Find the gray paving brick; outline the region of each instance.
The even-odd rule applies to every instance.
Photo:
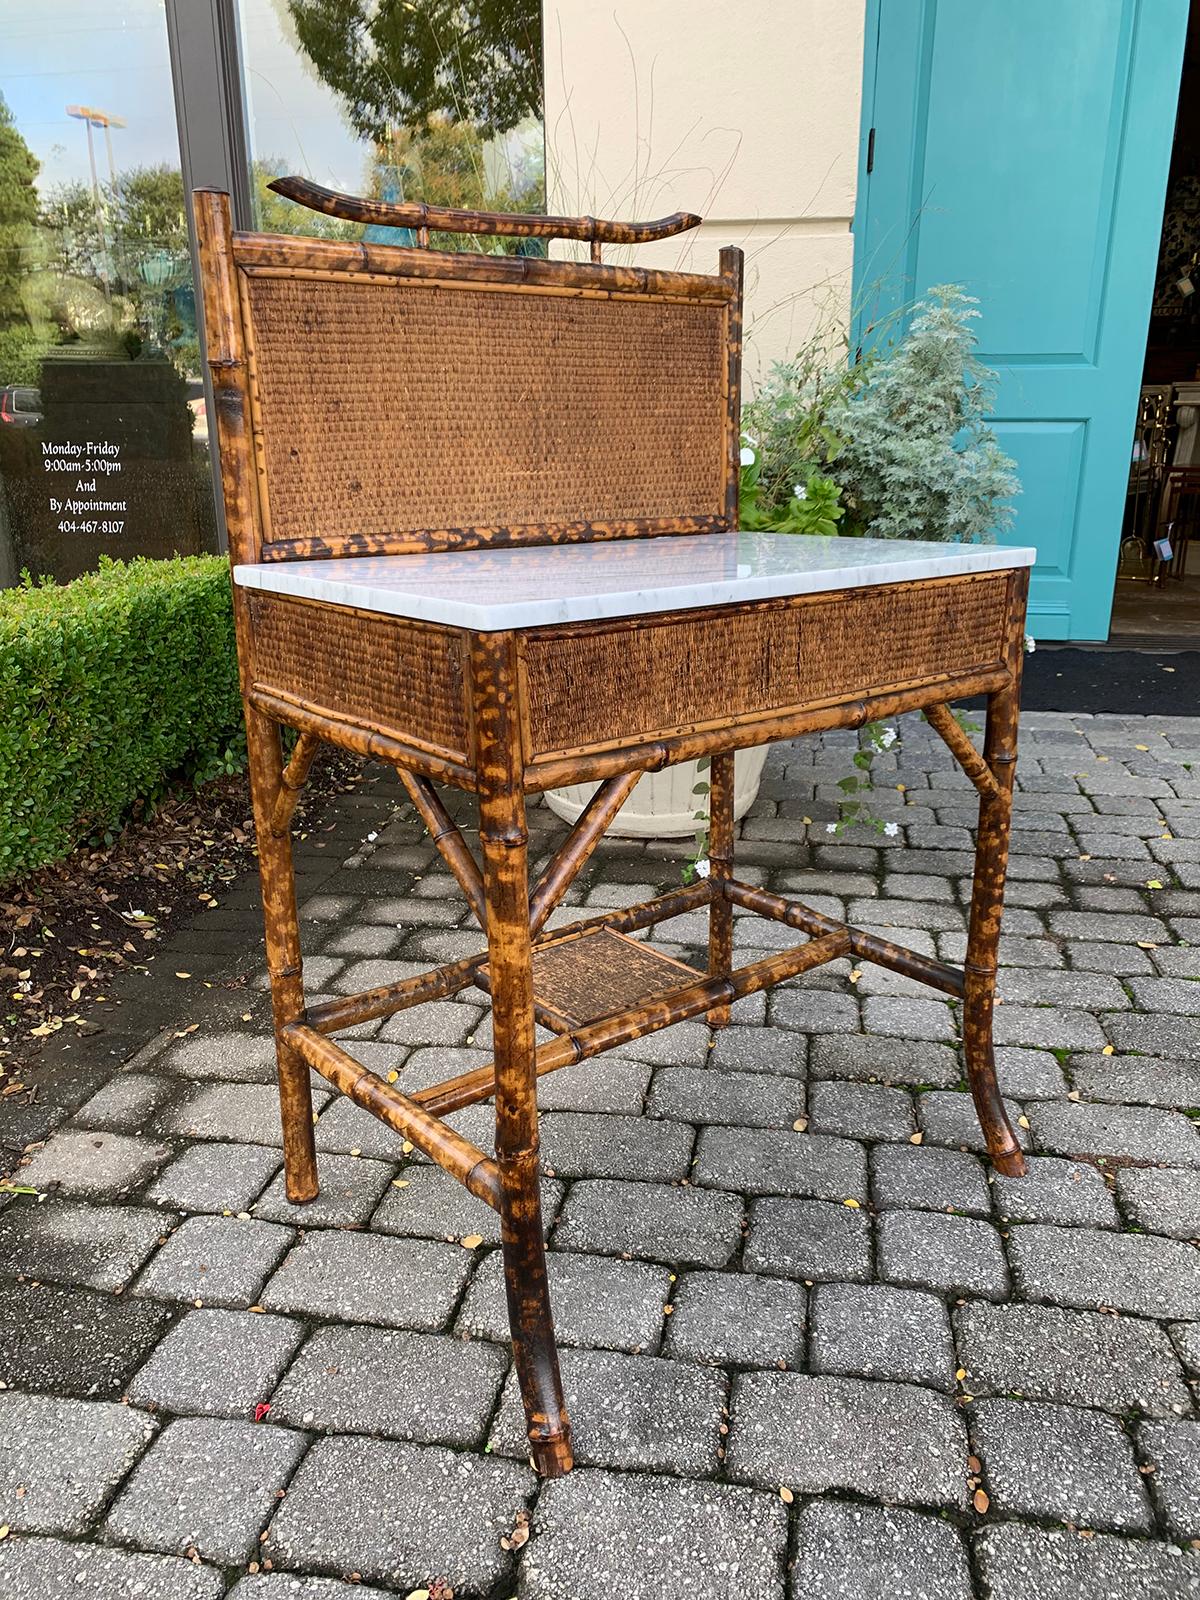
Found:
[[[281,1317],[219,1309],[189,1311],[163,1340],[129,1386],[129,1398],[136,1404],[180,1414],[248,1418],[258,1404],[269,1401],[278,1379],[304,1336],[302,1324]]]
[[[718,1268],[727,1265],[741,1242],[744,1207],[740,1197],[686,1187],[585,1180],[573,1184],[553,1235],[554,1248],[591,1253],[629,1255],[657,1261]]]
[[[1136,1005],[1143,1010],[1164,1012],[1175,1015],[1200,1016],[1200,981],[1174,978],[1143,978],[1135,977],[1130,979],[1130,986]]]
[[[1178,1323],[1171,1330],[1176,1348],[1187,1369],[1191,1372],[1200,1374],[1200,1325],[1187,1323]]]
[[[172,1554],[187,1554],[193,1549],[204,1558],[227,1564],[245,1562],[256,1550],[260,1533],[309,1442],[303,1434],[247,1422],[185,1417],[169,1424],[134,1471],[106,1518],[104,1531],[117,1540]]]
[[[299,1428],[358,1433],[464,1448],[481,1446],[509,1360],[507,1352],[490,1345],[442,1336],[366,1327],[324,1327],[315,1332],[275,1392],[270,1419]]]
[[[281,1572],[261,1572],[241,1578],[229,1592],[227,1600],[391,1600],[385,1591],[355,1583],[343,1583],[335,1579],[319,1577],[303,1577]]]
[[[997,1078],[1002,1094],[1021,1101],[1054,1098],[1065,1095],[1068,1091],[1068,1085],[1057,1058],[1048,1051],[1008,1045],[995,1051]]]
[[[281,1165],[281,1151],[266,1147],[244,1144],[204,1143],[189,1147],[163,1170],[146,1192],[146,1201],[194,1212],[240,1211],[248,1209]]]
[[[797,1517],[797,1547],[792,1572],[792,1594],[810,1600],[878,1600],[901,1596],[916,1600],[971,1600],[973,1588],[961,1535],[951,1524],[927,1514],[895,1508],[813,1501]]]
[[[543,1167],[554,1176],[628,1179],[668,1183],[684,1178],[688,1173],[695,1136],[693,1126],[683,1122],[577,1112],[547,1113],[541,1120],[541,1150]]]
[[[124,1551],[91,1544],[71,1543],[51,1538],[13,1536],[0,1544],[0,1591],[7,1600],[75,1600],[79,1595],[91,1600],[126,1600],[135,1595],[141,1600],[218,1600],[224,1592],[225,1577],[218,1571],[177,1558]]]
[[[525,1600],[609,1600],[618,1595],[630,1600],[702,1595],[711,1600],[782,1600],[787,1534],[787,1510],[772,1496],[733,1486],[578,1469],[568,1477],[545,1485],[539,1497],[531,1539],[522,1558],[521,1592]]]
[[[855,1033],[855,1035],[819,1037],[812,1042],[810,1071],[813,1078],[841,1078],[862,1081],[876,1080],[886,1083],[949,1087],[959,1082],[961,1071],[955,1050],[946,1045],[915,1039],[896,1040]]]
[[[113,1205],[96,1207],[81,1203],[49,1202],[42,1204],[12,1204],[0,1212],[0,1256],[10,1273],[112,1291],[122,1289],[175,1223],[176,1216],[138,1207]]]
[[[877,1140],[906,1140],[917,1130],[911,1096],[901,1089],[885,1087],[879,1084],[830,1081],[814,1082],[809,1090],[809,1126],[814,1133]]]
[[[1179,1166],[1200,1167],[1200,1135],[1189,1119],[1177,1113],[1149,1107],[1114,1106],[1077,1103],[1042,1104],[1031,1108],[1030,1116],[1034,1137],[1040,1147],[1065,1156],[1078,1154],[1168,1162]]]
[[[1005,1005],[1051,1006],[1093,1011],[1128,1008],[1129,999],[1123,987],[1114,977],[1082,971],[1063,971],[1005,968],[1000,974],[998,992]]]
[[[272,1523],[262,1554],[279,1565],[337,1574],[353,1572],[406,1592],[439,1577],[459,1595],[493,1594],[514,1569],[514,1559],[500,1548],[501,1534],[513,1533],[516,1518],[534,1491],[534,1478],[527,1466],[428,1446],[344,1437],[319,1440],[308,1453]]]
[[[379,1030],[378,1039],[382,1042],[411,1045],[453,1047],[463,1045],[474,1030],[482,1013],[453,1000],[427,1002],[400,1012],[385,1020]]]
[[[318,1166],[320,1192],[314,1200],[296,1206],[287,1201],[284,1172],[280,1171],[253,1209],[253,1217],[302,1227],[358,1227],[368,1221],[385,1192],[396,1169],[389,1164],[375,1160],[330,1154],[322,1157]]]
[[[1100,1020],[1110,1041],[1118,1051],[1127,1051],[1173,1059],[1194,1059],[1200,1051],[1200,1023],[1197,1019],[1140,1013],[1105,1013]],[[1196,935],[1200,941],[1200,927]]]
[[[399,1162],[413,1159],[412,1153],[403,1151],[404,1141],[400,1135],[373,1115],[343,1096],[339,1096],[321,1114],[315,1130],[315,1143],[319,1153],[329,1152],[347,1154],[354,1152],[363,1157]],[[318,1177],[321,1163],[318,1159]]]
[[[803,1077],[806,1070],[807,1040],[788,1030],[757,1027],[732,1026],[718,1032],[708,1062],[709,1067],[726,1071],[771,1073]]]
[[[649,1063],[622,1059],[610,1053],[580,1061],[539,1079],[536,1091],[541,1111],[568,1111],[620,1113],[637,1116],[642,1110],[653,1070]]]
[[[93,1129],[109,1129],[120,1132],[137,1133],[156,1112],[180,1091],[179,1078],[168,1076],[157,1076],[136,1072],[126,1072],[117,1075],[101,1088],[76,1112],[75,1121],[79,1127]]]
[[[58,1131],[20,1170],[20,1182],[44,1191],[106,1199],[121,1199],[140,1188],[173,1154],[169,1146],[112,1132],[66,1129]]]
[[[1136,974],[1147,974],[1153,970],[1149,955],[1135,945],[1131,946],[1094,940],[1071,940],[1066,947],[1073,970],[1085,970],[1111,974],[1118,977]]]
[[[965,1091],[935,1091],[917,1095],[916,1102],[918,1123],[927,1142],[986,1154],[986,1144],[970,1094]],[[1019,1124],[1023,1113],[1019,1103],[1006,1099],[1004,1103],[1015,1136],[1022,1149],[1029,1149],[1030,1139],[1028,1131]]]
[[[715,1470],[727,1385],[724,1375],[708,1369],[655,1357],[576,1349],[563,1351],[559,1358],[566,1404],[572,1423],[575,1458],[580,1464],[675,1472],[691,1476],[705,1476]],[[524,1457],[527,1453],[525,1422],[514,1371],[506,1381],[490,1442],[497,1454]]]
[[[141,1274],[136,1285],[136,1293],[159,1299],[190,1301],[212,1306],[241,1307],[253,1304],[267,1277],[294,1238],[293,1230],[271,1223],[228,1217],[200,1216],[186,1219]]]
[[[272,1084],[214,1082],[195,1086],[181,1104],[161,1115],[156,1121],[156,1130],[168,1135],[280,1146],[282,1141],[277,1088]],[[315,1091],[313,1097],[314,1110],[320,1111],[330,1096],[322,1091]]]
[[[935,1289],[945,1293],[971,1293],[994,1299],[1006,1296],[1009,1290],[1008,1274],[998,1233],[987,1221],[933,1211],[885,1211],[879,1222],[877,1243],[880,1275],[891,1282]]]
[[[0,1458],[0,1523],[19,1531],[81,1534],[154,1435],[154,1423],[146,1415],[118,1404],[5,1392],[0,1393],[0,1437],[5,1442]]]
[[[754,1278],[739,1273],[691,1272],[684,1277],[676,1293],[674,1314],[667,1325],[666,1355],[724,1366],[792,1366],[803,1356],[806,1294],[798,1285],[769,1278]]]
[[[1013,1230],[1009,1242],[1009,1253],[1018,1292],[1027,1299],[1054,1301],[1082,1309],[1114,1308],[1146,1316],[1200,1321],[1200,1258],[1184,1243],[1154,1236],[1099,1232],[1090,1235],[1087,1250],[1081,1250],[1076,1230],[1031,1224]]]
[[[948,1005],[941,1000],[891,996],[869,996],[863,1002],[863,1026],[869,1033],[906,1039],[919,1039],[940,1042],[953,1041],[958,1034],[953,1013]]]
[[[1166,1417],[1189,1405],[1189,1395],[1167,1337],[1157,1325],[1130,1317],[1016,1303],[995,1305],[968,1303],[954,1314],[960,1358],[968,1373],[967,1386],[978,1395],[998,1394],[1098,1408],[1121,1414],[1136,1410],[1154,1417]]]
[[[795,1077],[761,1072],[751,1073],[707,1070],[700,1068],[662,1068],[655,1075],[646,1106],[650,1117],[674,1117],[695,1123],[753,1127],[790,1127],[794,1120],[805,1113],[805,1085]]]
[[[977,1541],[978,1559],[991,1600],[1027,1600],[1030,1595],[1053,1595],[1058,1600],[1096,1600],[1100,1596],[1119,1596],[1123,1600],[1192,1600],[1200,1590],[1200,1556],[1181,1553],[1177,1546],[1146,1540],[1133,1540],[1104,1535],[1086,1537],[1071,1531],[1048,1531],[1011,1523],[987,1529]]]
[[[1200,1239],[1200,1173],[1165,1169],[1131,1168],[1120,1171],[1117,1176],[1117,1191],[1123,1209],[1132,1222],[1146,1230],[1188,1240]]]
[[[1049,1050],[1100,1050],[1106,1042],[1102,1028],[1095,1018],[1088,1012],[1057,1007],[1005,1004],[996,1011],[993,1026],[994,1043],[998,1046],[1023,1046]]]
[[[1153,1520],[1148,1496],[1135,1462],[1131,1445],[1116,1419],[1078,1408],[1026,1401],[989,1398],[971,1407],[971,1429],[975,1452],[983,1463],[986,1486],[998,1514],[1043,1518],[1129,1532],[1150,1532]]]
[[[477,1234],[485,1244],[499,1244],[501,1231],[499,1213],[472,1194],[450,1174],[428,1162],[403,1167],[393,1179],[371,1221],[371,1231],[417,1238],[422,1237],[456,1242],[466,1235]],[[541,1195],[544,1232],[549,1230],[561,1202],[564,1185],[556,1179],[542,1179]]]
[[[731,1477],[774,1489],[787,1485],[794,1493],[819,1494],[840,1489],[864,1496],[909,1504],[965,1506],[967,1445],[963,1420],[947,1398],[929,1389],[900,1384],[774,1372],[754,1372],[735,1379],[727,1468]]]
[[[1170,1061],[1148,1055],[1074,1055],[1069,1063],[1072,1080],[1077,1090],[1087,1099],[1119,1104],[1140,1104],[1152,1106],[1190,1108],[1200,1106],[1200,1067],[1190,1062]]]
[[[239,1031],[203,1030],[184,1040],[173,1043],[155,1062],[156,1069],[173,1072],[186,1079],[209,1079],[274,1084],[276,1080],[275,1042],[271,1033],[255,1034]]]
[[[912,1209],[955,1212],[987,1216],[991,1210],[991,1200],[985,1170],[979,1159],[969,1153],[932,1146],[905,1145],[879,1145],[871,1152],[872,1197],[877,1210]]]
[[[456,1246],[419,1239],[398,1239],[350,1232],[325,1231],[308,1234],[290,1251],[259,1297],[266,1309],[435,1332],[444,1327],[473,1263],[473,1252]]]
[[[943,1302],[932,1294],[878,1284],[821,1283],[812,1291],[811,1370],[841,1376],[892,1380],[926,1384],[945,1390],[953,1388],[955,1363],[948,1316]]]
[[[9,1388],[53,1391],[61,1395],[115,1399],[127,1378],[160,1337],[170,1314],[165,1308],[90,1291],[27,1280],[4,1285],[0,1293],[4,1313],[0,1318],[0,1383]]]
[[[1179,1539],[1193,1539],[1200,1535],[1200,1422],[1172,1421],[1143,1424],[1138,1431],[1143,1456],[1157,1469],[1149,1480],[1161,1515],[1170,1533]]]
[[[828,1034],[858,1034],[860,1026],[858,1003],[853,997],[811,988],[795,988],[781,987],[770,992],[768,998],[768,1015],[773,1026],[793,1029],[809,1036]]]
[[[862,1211],[828,1202],[786,1199],[761,1199],[754,1203],[745,1253],[745,1269],[808,1281],[841,1279],[864,1282],[871,1274],[871,1232],[869,1220]]]
[[[788,1130],[743,1130],[708,1128],[701,1130],[692,1177],[699,1184],[756,1194],[777,1194],[841,1200],[847,1198],[866,1199],[866,1154],[863,1146],[852,1141]]]
[[[706,1024],[699,1020],[690,1020],[633,1040],[617,1049],[618,1058],[632,1059],[657,1065],[704,1065],[709,1054],[710,1034]]]
[[[992,1180],[996,1212],[1001,1219],[1008,1221],[1030,1221],[1097,1227],[1115,1227],[1118,1221],[1115,1204],[1098,1170],[1089,1164],[1047,1156],[1027,1157],[1027,1171],[1020,1179],[993,1172]]]
[[[671,1275],[665,1267],[553,1250],[547,1259],[557,1339],[565,1345],[654,1353],[661,1339],[664,1306],[671,1294]],[[456,1332],[467,1337],[489,1339],[508,1344],[510,1333],[501,1254],[495,1251],[482,1262],[473,1279],[456,1322]]]

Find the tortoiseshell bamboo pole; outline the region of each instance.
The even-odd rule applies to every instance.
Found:
[[[723,977],[731,972],[733,957],[733,907],[723,891],[732,874],[734,849],[734,810],[735,758],[733,752],[721,752],[711,757],[709,773],[709,818],[708,849],[709,879],[714,890],[709,906],[709,935],[708,968],[710,976]],[[731,1011],[727,1005],[719,1005],[706,1014],[708,1025],[715,1029],[728,1025]]]
[[[307,780],[321,740],[312,732],[300,735],[281,777],[281,783],[272,812],[271,833],[278,838],[287,832],[304,786]]]
[[[950,750],[966,775],[981,794],[994,798],[998,796],[999,784],[984,758],[975,748],[970,739],[946,704],[935,704],[925,708],[925,717]]]
[[[284,766],[279,728],[250,702],[252,643],[245,593],[233,586],[233,608],[247,737],[248,771],[257,838],[264,916],[265,947],[272,995],[287,1197],[293,1204],[312,1200],[319,1193],[309,1073],[304,1062],[283,1038],[283,1029],[302,1018],[305,1006],[290,834],[273,832],[273,813],[283,791]],[[247,372],[237,293],[229,196],[215,191],[197,191],[193,199],[203,295],[206,354],[213,380],[223,497],[231,552],[235,560],[253,560],[257,548],[254,482],[250,444]]]
[[[963,1047],[972,1095],[994,1168],[1006,1176],[1023,1176],[1026,1162],[1005,1110],[996,1075],[992,1033],[1002,912],[1009,846],[1024,644],[1024,615],[1029,576],[1027,568],[1013,574],[1008,650],[1009,684],[988,697],[983,757],[996,782],[996,793],[981,791],[972,896],[964,970]]]
[[[459,884],[478,922],[483,926],[485,919],[482,875],[476,861],[459,830],[429,780],[402,767],[397,767],[399,776],[424,823],[434,844]]]
[[[513,1349],[535,1469],[544,1477],[557,1477],[570,1470],[573,1459],[553,1324],[542,1227],[526,822],[522,782],[517,647],[512,633],[472,635],[470,658],[477,764],[495,1060],[495,1150],[500,1173],[502,1248]]]
[[[565,840],[561,844],[542,873],[530,896],[530,928],[534,936],[538,933],[592,854],[611,822],[642,776],[641,770],[606,779],[593,795]]]
[[[962,996],[964,984],[962,972],[949,965],[825,916],[798,902],[790,901],[764,890],[733,880],[725,886],[725,893],[733,903],[765,918],[780,921],[816,937],[844,930],[849,936],[850,954],[901,973],[956,996]]]
[[[466,790],[474,789],[474,770],[462,762],[439,756],[417,745],[334,716],[298,700],[248,685],[244,695],[252,705],[276,722],[296,729],[315,733],[323,740],[358,755],[373,758],[390,765],[403,766],[438,781]],[[244,609],[246,590],[235,585],[235,595]]]
[[[288,1044],[300,1058],[334,1085],[342,1093],[424,1151],[435,1162],[458,1179],[471,1192],[498,1210],[500,1199],[499,1176],[496,1162],[471,1142],[350,1056],[346,1051],[308,1026],[292,1023],[283,1031]]]

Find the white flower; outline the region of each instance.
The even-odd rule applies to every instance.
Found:
[[[895,822],[887,822],[884,826],[883,831],[886,836],[891,837],[897,836],[899,831],[899,825]]]
[[[753,465],[756,460],[756,455],[753,448],[743,445],[740,451],[740,463],[742,467],[748,467]]]
[[[826,824],[826,832],[832,834],[837,832],[837,823],[831,822]]]
[[[694,868],[696,878],[707,878],[710,874],[710,862],[707,858],[703,858],[696,861]]]
[[[367,842],[374,842],[378,836],[377,832],[373,831],[366,836]]]
[[[757,437],[747,432],[743,432],[741,438],[743,442],[752,446],[757,447],[759,443]]]
[[[1024,649],[1026,654],[1031,654],[1035,652],[1036,648],[1036,642],[1032,634],[1026,633],[1024,640]]]
[[[889,748],[895,743],[898,736],[897,731],[894,727],[885,727],[879,734],[876,742],[879,749],[884,750]]]
[[[805,485],[801,484],[795,484],[793,490],[795,498],[802,501],[807,500],[807,489]]]

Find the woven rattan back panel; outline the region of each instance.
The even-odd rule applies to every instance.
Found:
[[[1009,576],[1004,572],[759,604],[718,614],[683,612],[639,620],[634,626],[597,625],[539,631],[523,641],[529,753],[533,757],[622,745],[783,710],[984,669],[1000,663],[1005,645]]]
[[[301,702],[304,706],[390,734],[397,733],[442,755],[465,760],[470,744],[461,640],[453,631],[408,620],[263,593],[249,593],[254,686]]]
[[[729,305],[718,299],[601,295],[536,287],[255,269],[242,274],[265,557],[430,548],[726,527],[729,468]]]

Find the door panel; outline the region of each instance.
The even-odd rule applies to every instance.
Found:
[[[1038,546],[1030,606],[1032,631],[1047,639],[1106,637],[1172,137],[1188,0],[878,0],[871,11],[864,117],[875,130],[873,171],[863,170],[855,228],[858,343],[935,283],[960,282],[980,300],[980,355],[1000,376],[994,427],[1003,446],[1016,458],[1023,488],[1009,542]]]

